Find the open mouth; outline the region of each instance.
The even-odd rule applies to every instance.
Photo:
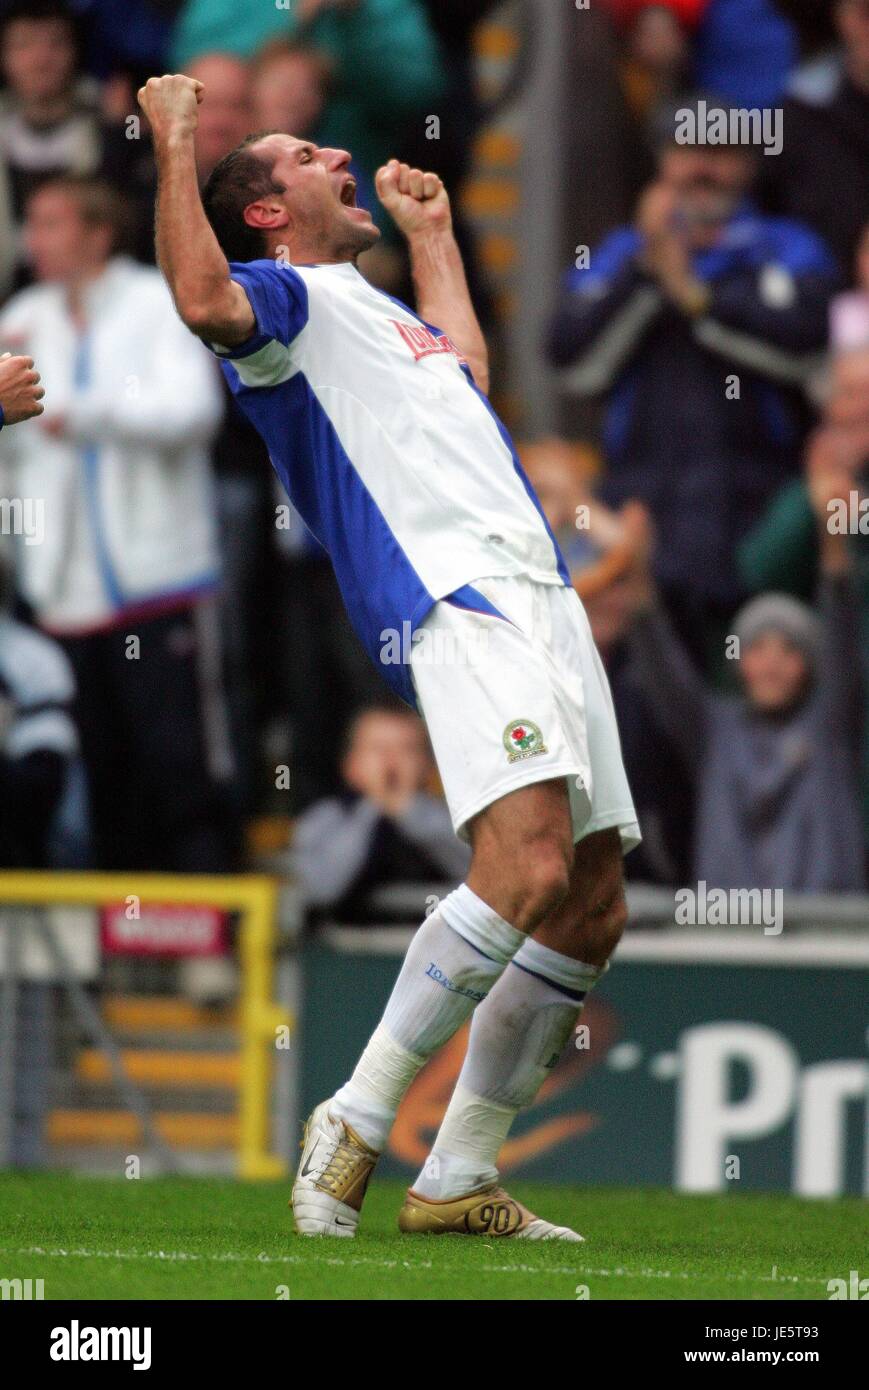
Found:
[[[356,191],[357,187],[356,180],[351,176],[346,180],[341,189],[340,194],[340,200],[343,205],[349,207],[356,208]]]

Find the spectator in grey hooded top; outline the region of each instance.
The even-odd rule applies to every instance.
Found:
[[[316,802],[299,818],[293,848],[293,863],[309,908],[329,910],[331,916],[347,922],[364,922],[369,916],[365,901],[373,890],[391,883],[435,883],[460,881],[468,868],[469,848],[456,838],[445,802],[428,791],[434,768],[423,725],[416,715],[402,706],[377,706],[362,711],[350,724],[341,771],[346,794]]]
[[[821,528],[821,563],[816,612],[793,596],[767,592],[748,602],[735,617],[730,645],[737,662],[741,693],[724,696],[706,687],[686,655],[649,582],[638,601],[632,641],[656,715],[695,782],[696,800],[693,876],[715,888],[766,888],[808,892],[863,891],[866,881],[858,783],[859,755],[859,644],[846,538]],[[640,565],[648,575],[648,553],[639,545]],[[638,533],[642,534],[642,509],[637,506]]]

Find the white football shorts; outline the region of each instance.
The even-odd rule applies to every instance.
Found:
[[[419,708],[425,720],[456,833],[466,841],[468,822],[483,809],[514,790],[542,780],[564,777],[568,786],[575,841],[607,828],[619,828],[624,854],[641,842],[641,835],[626,776],[609,684],[581,601],[573,589],[520,576],[475,580],[471,589],[502,616],[460,605],[451,599],[438,600],[414,636],[410,659]]]

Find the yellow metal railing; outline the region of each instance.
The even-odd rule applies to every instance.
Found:
[[[239,1176],[255,1180],[284,1177],[288,1169],[284,1159],[272,1151],[270,1116],[270,1087],[277,1028],[286,1027],[293,1033],[296,1024],[291,1014],[274,1001],[273,977],[276,939],[277,885],[273,879],[258,875],[213,876],[134,873],[12,872],[0,872],[0,905],[40,906],[53,905],[97,906],[123,901],[134,893],[143,905],[200,903],[240,914],[239,953],[242,976],[240,1008],[241,1048],[241,1076],[239,1096]]]

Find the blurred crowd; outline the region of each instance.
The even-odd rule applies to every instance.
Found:
[[[195,145],[201,180],[250,130],[278,128],[352,151],[361,197],[376,211],[372,175],[389,155],[439,169],[457,202],[482,114],[471,60],[474,27],[500,8],[498,0],[296,0],[247,8],[227,0],[0,0],[0,351],[32,355],[46,390],[44,415],[0,435],[0,865],[227,872],[251,863],[254,827],[270,816],[292,822],[291,864],[313,909],[364,922],[366,894],[388,883],[461,879],[467,851],[453,836],[420,720],[392,699],[350,630],[327,559],[280,492],[261,441],[237,410],[210,356],[181,326],[153,260],[154,160],[134,92],[147,75],[182,70],[206,84]],[[608,671],[645,843],[627,860],[628,875],[646,882],[860,893],[866,886],[869,822],[869,0],[667,0],[607,0],[594,20],[607,85],[604,151],[624,173],[622,192],[587,209],[581,182],[559,191],[575,263],[551,269],[549,329],[540,345],[565,409],[548,436],[524,443],[519,452],[564,552]],[[782,119],[776,154],[737,141],[677,143],[680,118],[761,107]],[[359,266],[380,289],[410,300],[406,255],[381,210],[382,240]],[[486,327],[497,328],[472,231],[456,208],[457,232]],[[440,140],[426,142],[425,120],[442,112]],[[595,119],[579,89],[571,120]],[[585,248],[584,226],[608,229]],[[581,48],[583,12],[572,20]]]

